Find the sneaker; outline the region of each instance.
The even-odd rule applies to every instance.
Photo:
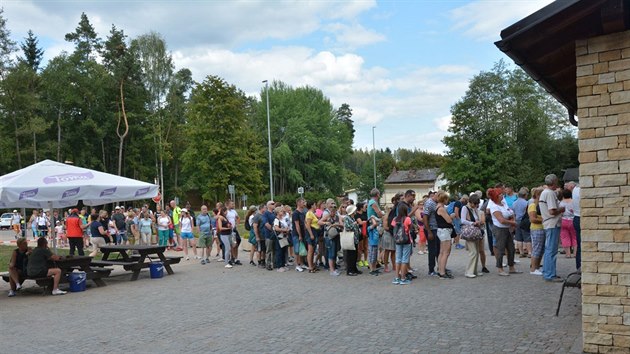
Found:
[[[216,261],[219,262],[224,262],[224,259],[222,258],[217,258]]]
[[[188,261],[189,259],[190,261],[190,256],[189,258],[188,256],[184,259]]]
[[[426,253],[423,251],[418,251],[418,255],[423,255]]]
[[[209,258],[205,258],[206,263],[210,264],[208,263],[210,263],[210,259]]]
[[[204,259],[203,258],[200,262],[201,265],[205,265],[206,264],[206,260]]]
[[[438,275],[437,275],[440,280],[451,279],[453,278],[451,277],[449,277],[448,274],[443,275],[438,273]]]
[[[406,285],[411,284],[411,281],[407,279],[403,280],[400,280],[399,285]]]
[[[519,259],[514,259],[514,263],[518,263],[516,264],[520,263],[520,260]]]
[[[12,290],[9,290],[8,295],[8,297],[12,297],[16,296],[16,292]]]
[[[59,289],[55,289],[52,291],[52,295],[62,295],[66,294],[66,291],[63,291]]]
[[[476,278],[476,275],[472,274],[465,274],[465,277],[468,278]]]
[[[435,272],[429,272],[428,275],[429,276],[439,277],[439,274],[438,273],[434,271]]]
[[[228,263],[228,264],[225,265],[225,268],[229,268],[227,269],[232,268],[234,267],[232,265]]]
[[[288,262],[294,262],[294,257],[288,257]]]
[[[377,271],[372,271],[368,273],[373,276],[378,276],[380,273]]]
[[[336,276],[334,277],[340,276],[340,272],[339,272],[336,270],[335,270],[331,272],[330,273],[331,276]]]
[[[242,265],[241,261],[239,260],[235,260],[234,263],[236,265]]]
[[[20,284],[16,284],[16,291],[20,291],[22,289],[22,285]]]
[[[537,269],[534,271],[530,271],[530,274],[533,275],[542,276],[543,274],[542,272]]]
[[[490,271],[485,267],[482,268],[482,273],[490,273]]]
[[[392,284],[398,285],[399,283],[400,285],[401,279],[399,278],[395,278],[392,282]]]
[[[298,266],[297,267],[296,265],[295,270],[299,272],[303,272],[304,270],[302,267]]]
[[[250,261],[249,264],[253,266],[257,266],[256,265],[253,261]]]

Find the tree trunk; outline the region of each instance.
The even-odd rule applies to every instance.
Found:
[[[61,162],[60,151],[61,153],[61,109],[58,110],[57,129],[57,161],[60,162]]]
[[[124,140],[128,133],[129,129],[128,120],[126,114],[124,103],[124,94],[123,90],[124,84],[124,80],[121,80],[119,85],[120,93],[120,97],[121,101],[119,109],[118,125],[117,126],[116,133],[120,140],[119,148],[118,165],[118,175],[121,176],[122,174],[122,170],[123,150]],[[125,130],[123,134],[120,133],[121,112],[122,113],[122,117],[124,121],[125,126]]]
[[[18,166],[18,169],[21,169],[21,158],[20,154],[19,137],[18,131],[17,120],[15,115],[15,111],[12,115],[14,125],[15,133],[16,154]]]

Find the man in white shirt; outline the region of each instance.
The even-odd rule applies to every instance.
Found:
[[[545,177],[545,190],[540,194],[539,202],[545,235],[545,248],[543,258],[543,277],[545,281],[554,282],[559,282],[563,281],[556,273],[556,266],[559,238],[561,226],[561,217],[565,209],[564,207],[559,207],[559,202],[556,191],[558,183],[557,175],[551,174]]]
[[[573,221],[573,225],[576,232],[577,245],[576,264],[576,269],[580,270],[581,266],[581,237],[580,214],[581,216],[580,207],[580,186],[572,181],[567,184],[566,188],[572,191],[572,205],[574,216]]]

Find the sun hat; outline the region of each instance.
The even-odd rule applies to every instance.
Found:
[[[348,205],[346,209],[347,215],[351,215],[356,212],[357,207],[354,205]]]

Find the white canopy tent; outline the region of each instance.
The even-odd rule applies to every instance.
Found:
[[[158,186],[156,185],[102,172],[48,160],[45,160],[0,177],[0,208],[14,208],[18,207],[33,208],[65,208],[76,205],[81,199],[85,205],[100,205],[117,202],[152,198],[158,194]]]
[[[67,208],[77,205],[80,199],[84,204],[92,206],[118,202],[153,198],[158,194],[160,188],[156,185],[106,173],[48,160],[45,160],[0,177],[0,208]]]

